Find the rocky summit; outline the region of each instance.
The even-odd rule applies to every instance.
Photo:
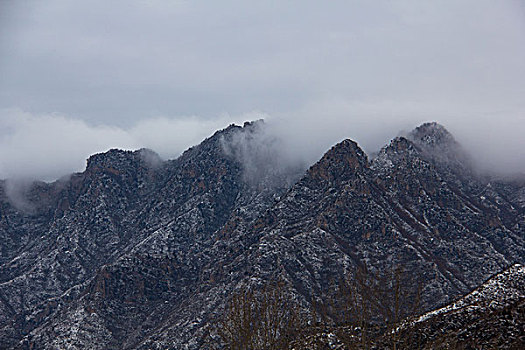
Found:
[[[525,180],[510,180],[478,175],[460,145],[444,127],[436,123],[423,124],[404,137],[395,138],[372,159],[352,140],[345,140],[334,146],[312,167],[279,163],[279,149],[259,140],[265,124],[261,121],[223,129],[173,160],[163,161],[151,150],[126,151],[112,150],[89,157],[85,171],[51,183],[4,180],[0,187],[0,349],[203,349],[214,336],[210,326],[221,314],[232,292],[279,279],[288,285],[296,301],[306,310],[314,300],[321,300],[334,281],[364,265],[373,272],[381,272],[401,264],[421,285],[421,311],[434,310],[477,288],[490,277],[517,263],[525,264]],[[483,288],[484,293],[514,293],[514,288]],[[414,327],[426,327],[425,315]],[[500,317],[502,313],[490,313],[489,317]]]

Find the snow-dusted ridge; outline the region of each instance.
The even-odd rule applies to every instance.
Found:
[[[442,330],[453,328],[451,337],[474,334],[463,326],[474,324],[481,335],[497,333],[488,344],[500,347],[508,339],[520,341],[519,331],[525,323],[522,298],[505,309],[506,303],[523,296],[523,267],[514,267],[500,276],[493,275],[515,262],[525,263],[525,212],[521,200],[525,183],[478,179],[465,164],[459,146],[444,128],[435,123],[425,124],[407,137],[396,138],[371,160],[354,141],[346,140],[335,146],[306,171],[286,166],[274,169],[275,144],[255,134],[264,126],[247,123],[244,127],[232,125],[183,153],[179,158],[157,164],[154,154],[113,150],[90,158],[87,169],[58,184],[38,184],[24,192],[35,209],[27,214],[11,204],[10,192],[0,185],[0,348],[136,349],[169,348],[194,350],[203,347],[209,333],[231,295],[240,286],[256,287],[273,280],[285,280],[306,312],[312,300],[323,300],[332,283],[365,263],[372,273],[382,273],[399,264],[422,283],[421,312],[431,311],[469,292],[469,296],[407,328],[408,336],[426,334],[427,344],[442,336]],[[487,313],[491,321],[477,322],[478,315]],[[501,315],[491,309],[499,305],[509,314]],[[258,152],[269,142],[270,152]],[[487,284],[471,293],[491,276]]]
[[[484,308],[499,309],[504,307],[513,302],[525,297],[525,266],[519,264],[515,264],[506,270],[490,278],[483,284],[470,293],[456,301],[444,307],[426,313],[411,322],[412,325],[428,320],[436,316],[456,312],[467,312]]]

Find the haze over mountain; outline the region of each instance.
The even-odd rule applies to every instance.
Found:
[[[0,178],[25,181],[32,179],[51,181],[83,169],[84,163],[83,159],[94,153],[116,148],[131,150],[146,148],[154,149],[164,160],[178,157],[184,149],[194,145],[218,129],[231,122],[242,122],[245,118],[258,119],[265,118],[267,126],[262,134],[258,135],[262,147],[273,147],[279,142],[280,155],[284,162],[297,164],[314,162],[334,143],[348,137],[356,139],[367,153],[372,154],[378,151],[383,144],[393,137],[404,134],[420,121],[420,117],[410,117],[379,121],[366,111],[352,112],[348,116],[338,115],[327,118],[307,112],[304,116],[277,117],[255,112],[234,117],[226,116],[211,120],[204,120],[198,117],[184,118],[159,118],[142,121],[130,128],[124,128],[108,125],[91,125],[81,120],[55,115],[37,116],[17,110],[0,111],[0,160]],[[525,124],[502,124],[496,120],[483,120],[473,121],[453,118],[455,134],[459,135],[464,148],[472,154],[473,165],[483,171],[507,176],[525,172],[525,163],[518,160],[525,158],[521,126]],[[267,140],[278,140],[275,144]],[[386,109],[380,113],[387,113]]]
[[[261,121],[223,129],[173,160],[163,161],[153,152],[112,150],[89,157],[85,171],[51,184],[39,182],[29,185],[21,195],[24,206],[11,200],[3,183],[1,210],[0,338],[8,348],[120,348],[139,349],[162,348],[200,348],[233,290],[277,279],[285,282],[305,311],[313,300],[322,300],[330,282],[364,264],[378,273],[400,263],[422,283],[422,310],[439,307],[475,288],[495,273],[525,260],[525,182],[481,177],[469,167],[468,155],[444,126],[427,122],[404,136],[395,138],[370,159],[355,141],[346,139],[330,148],[315,164],[279,167],[279,153],[261,152],[261,140],[270,143],[280,140],[265,138],[265,124]]]
[[[49,0],[45,1],[0,1],[0,178],[23,177],[51,180],[83,169],[83,160],[92,154],[114,148],[129,149],[152,148],[165,159],[172,159],[225,125],[264,118],[295,156],[314,162],[332,145],[348,137],[354,139],[368,152],[375,152],[401,130],[409,130],[428,120],[438,120],[462,140],[462,144],[486,167],[505,172],[524,171],[523,137],[525,133],[525,27],[523,2],[518,0],[493,1],[477,0],[425,2],[407,0],[395,1],[332,1],[328,4],[311,1],[290,1],[278,3],[245,3],[237,1],[203,2],[154,0],[136,1],[83,1]]]
[[[523,331],[525,232],[525,3],[521,0],[370,1],[366,0],[321,2],[301,0],[275,2],[156,0],[36,0],[18,1],[0,0],[0,349],[172,349],[225,348],[230,344],[217,330],[235,293],[261,295],[272,284],[286,291],[286,301],[303,321],[297,327],[312,333],[304,340],[297,333],[275,332],[300,345],[305,340],[332,340],[335,325],[350,339],[368,326],[381,327],[377,315],[360,325],[331,316],[316,334],[317,312],[334,301],[330,294],[335,284],[359,280],[363,270],[377,283],[401,266],[408,273],[424,317],[393,323],[373,335],[378,349],[403,331],[409,344],[435,349],[479,345],[504,349],[525,348]],[[388,301],[366,290],[353,300]]]

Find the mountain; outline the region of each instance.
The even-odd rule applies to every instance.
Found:
[[[397,331],[403,334],[404,346],[411,344],[421,348],[443,349],[456,348],[484,348],[507,349],[522,349],[525,344],[525,336],[523,330],[525,322],[525,268],[521,265],[517,264],[494,276],[473,291],[454,302],[442,308],[427,313],[401,327]]]
[[[127,151],[113,150],[89,157],[85,171],[51,184],[17,185],[8,181],[3,183],[0,226],[0,338],[5,348],[80,348],[104,349],[199,348],[232,292],[241,288],[260,285],[269,280],[284,280],[304,308],[313,300],[322,299],[331,282],[365,264],[372,272],[382,272],[399,263],[421,283],[423,310],[432,310],[470,291],[492,275],[525,258],[525,183],[481,178],[471,168],[466,154],[448,131],[438,123],[425,123],[404,137],[395,138],[372,159],[352,140],[344,140],[330,149],[318,162],[306,170],[303,166],[277,163],[279,150],[259,141],[265,127],[263,121],[223,129],[174,160],[162,162],[152,150]]]
[[[123,300],[150,301],[167,298],[178,301],[191,292],[199,277],[197,272],[203,263],[202,250],[214,240],[213,233],[234,217],[239,223],[250,221],[257,212],[267,207],[282,190],[279,180],[269,174],[261,179],[262,183],[272,182],[272,186],[251,186],[244,181],[242,165],[235,157],[225,154],[223,145],[239,134],[250,133],[259,127],[259,123],[247,123],[243,128],[233,125],[217,133],[196,147],[188,150],[176,160],[163,162],[150,150],[141,150],[134,152],[115,150],[89,157],[85,171],[52,184],[38,183],[27,189],[26,207],[32,207],[31,211],[16,206],[8,192],[4,191],[2,200],[3,246],[0,292],[0,319],[2,343],[12,346],[71,301],[100,290],[104,297],[116,296]],[[157,275],[147,275],[148,262],[154,274],[158,272],[165,282],[160,283]],[[110,279],[124,274],[128,281]],[[143,289],[135,289],[136,284],[146,285]],[[290,178],[298,176],[290,173]]]
[[[525,336],[522,328],[525,323],[525,267],[517,264],[491,277],[476,289],[445,306],[405,320],[393,329],[381,327],[368,330],[374,335],[366,338],[367,348],[373,349],[522,349],[525,345]],[[365,348],[362,343],[361,331],[358,327],[344,326],[332,326],[316,327],[309,335],[298,340],[294,345],[294,349],[327,349],[340,350],[350,348]]]

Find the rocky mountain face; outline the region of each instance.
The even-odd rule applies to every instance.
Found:
[[[334,350],[367,348],[372,349],[513,349],[522,349],[525,345],[525,267],[519,264],[515,264],[502,272],[491,277],[476,289],[445,306],[417,316],[409,317],[393,328],[381,327],[367,330],[371,333],[365,340],[364,347],[361,329],[349,325],[316,327],[305,337],[300,338],[292,347],[296,349],[329,349]]]
[[[220,313],[230,293],[238,288],[277,279],[287,282],[305,309],[312,300],[322,299],[330,283],[365,263],[374,272],[400,264],[421,282],[424,310],[434,309],[469,291],[499,271],[525,259],[525,186],[524,182],[487,179],[476,176],[458,142],[441,126],[434,123],[423,124],[405,137],[396,138],[371,160],[351,139],[337,144],[307,171],[299,165],[275,164],[277,149],[261,150],[256,138],[264,123],[257,122],[223,129],[174,160],[162,161],[151,150],[127,151],[113,150],[90,157],[85,171],[51,184],[35,183],[28,186],[4,181],[0,195],[0,344],[6,348],[49,349],[60,348],[195,349],[211,339],[209,326]]]
[[[419,348],[432,349],[471,348],[522,349],[525,344],[525,269],[522,265],[516,264],[503,272],[491,278],[475,290],[454,302],[444,307],[424,314],[415,320],[408,322],[396,331],[403,334],[403,345],[414,344]]]

